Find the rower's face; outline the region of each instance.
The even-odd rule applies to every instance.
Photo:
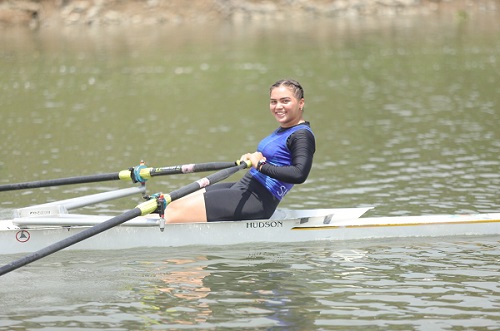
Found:
[[[304,100],[303,98],[298,100],[290,89],[284,86],[280,86],[275,88],[271,91],[270,100],[270,110],[274,117],[279,122],[281,127],[290,127],[295,125],[299,123],[302,119]]]

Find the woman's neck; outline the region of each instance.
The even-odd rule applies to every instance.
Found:
[[[284,126],[280,126],[281,128],[286,129],[293,127],[297,125],[299,125],[307,122],[303,119],[302,119],[300,120],[296,123],[291,125]]]

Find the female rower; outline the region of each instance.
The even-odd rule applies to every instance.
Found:
[[[255,152],[242,155],[240,160],[251,160],[252,168],[236,183],[219,183],[209,186],[183,198],[170,202],[165,211],[165,219],[167,223],[202,222],[265,219],[271,217],[281,200],[290,190],[294,184],[301,184],[306,180],[311,169],[315,150],[315,138],[310,128],[310,124],[304,120],[303,115],[305,101],[303,88],[296,80],[279,80],[270,87],[270,111],[280,125],[278,129],[260,142]]]

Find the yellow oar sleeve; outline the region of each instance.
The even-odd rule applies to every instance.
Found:
[[[141,216],[144,216],[153,213],[158,207],[158,205],[156,199],[151,199],[140,204],[135,208],[137,208],[141,210]]]

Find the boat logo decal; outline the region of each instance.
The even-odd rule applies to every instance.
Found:
[[[330,224],[332,219],[334,215],[332,214],[325,216],[324,221],[323,219],[323,224]]]
[[[24,230],[21,230],[16,233],[16,240],[19,242],[23,243],[29,241],[30,237],[30,233],[28,231]]]
[[[256,229],[257,228],[270,228],[283,227],[283,222],[281,221],[258,221],[254,222],[250,222],[246,223],[246,227],[247,229],[250,228]]]
[[[276,193],[279,195],[277,196],[284,197],[287,193],[288,191],[286,187],[284,186],[280,186],[278,191]]]

